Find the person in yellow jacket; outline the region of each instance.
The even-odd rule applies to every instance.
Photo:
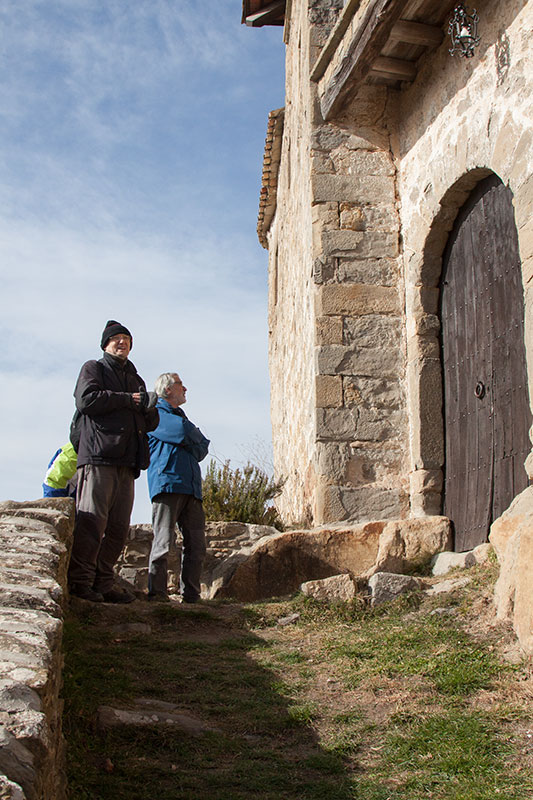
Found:
[[[76,497],[76,489],[77,453],[70,441],[55,453],[48,466],[48,469],[43,482],[43,497]]]

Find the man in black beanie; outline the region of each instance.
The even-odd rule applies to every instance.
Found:
[[[157,428],[159,418],[155,404],[157,400],[155,393],[146,391],[146,385],[128,358],[132,345],[131,332],[116,320],[109,320],[103,332],[101,342],[103,359],[88,361],[82,366],[74,392],[77,409],[80,413],[78,461],[77,513],[68,578],[70,594],[94,602],[129,603],[135,596],[114,587],[114,567],[127,538],[134,497],[134,481],[149,464],[149,452],[146,433]]]

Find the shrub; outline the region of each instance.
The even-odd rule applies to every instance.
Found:
[[[271,502],[282,490],[285,479],[276,481],[256,466],[249,463],[242,469],[231,469],[229,459],[220,467],[211,459],[203,483],[203,503],[207,521],[234,521],[257,524],[270,525],[283,530],[282,522],[277,511]]]

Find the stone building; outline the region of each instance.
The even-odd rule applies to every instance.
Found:
[[[277,473],[287,479],[279,510],[289,522],[318,525],[346,520],[397,519],[445,513],[455,524],[456,550],[466,550],[487,539],[490,526],[527,487],[533,472],[530,437],[533,366],[533,102],[532,98],[533,54],[530,44],[533,8],[532,0],[479,0],[477,37],[471,57],[453,54],[448,28],[457,4],[438,0],[243,0],[243,22],[251,26],[283,24],[286,49],[286,104],[269,115],[258,226],[259,239],[269,252],[269,342],[274,458]],[[460,47],[471,29],[473,9],[458,6]]]

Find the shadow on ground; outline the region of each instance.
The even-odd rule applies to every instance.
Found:
[[[353,797],[340,755],[322,750],[312,729],[305,708],[292,705],[280,677],[257,663],[252,654],[271,645],[246,629],[246,609],[234,604],[186,607],[175,603],[154,605],[140,600],[127,607],[91,605],[78,601],[65,623],[64,730],[67,743],[69,800],[112,800],[165,797],[174,800],[236,800],[253,797],[263,800],[316,800],[334,797],[338,800]],[[99,720],[99,707],[132,708],[138,697],[173,703],[211,731],[191,735],[173,724],[103,726]]]

